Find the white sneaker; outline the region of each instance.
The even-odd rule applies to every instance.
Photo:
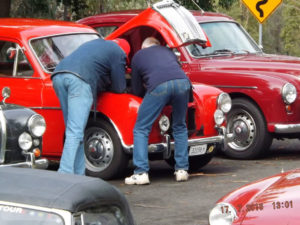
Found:
[[[148,173],[144,173],[140,174],[133,174],[132,176],[125,178],[125,184],[130,185],[135,185],[133,184],[140,185],[148,184],[150,183]]]
[[[180,169],[180,170],[175,171],[175,173],[174,173],[176,177],[176,181],[180,182],[181,181],[187,181],[189,177],[189,175],[187,171],[185,170]]]

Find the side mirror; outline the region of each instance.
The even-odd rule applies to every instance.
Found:
[[[4,87],[2,90],[2,95],[3,99],[2,102],[5,103],[5,100],[10,97],[11,93],[11,91],[9,87]]]
[[[175,47],[173,50],[173,52],[176,56],[178,61],[180,62],[181,54]]]
[[[17,50],[16,49],[16,48],[11,47],[9,48],[8,48],[6,53],[8,60],[13,60],[15,58]]]

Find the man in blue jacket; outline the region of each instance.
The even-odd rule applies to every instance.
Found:
[[[59,99],[63,114],[66,129],[65,134],[65,142],[58,172],[85,175],[85,169],[84,144],[83,142],[84,132],[93,102],[96,103],[97,95],[102,91],[107,90],[118,93],[124,92],[126,88],[125,70],[126,62],[126,58],[130,51],[130,47],[127,41],[123,39],[117,39],[113,41],[104,40],[99,38],[85,43],[64,59],[57,65],[55,70],[51,76],[55,92]]]
[[[148,156],[148,137],[154,122],[166,104],[172,104],[172,113],[173,123],[172,121],[173,136],[175,140],[175,151],[174,155],[176,163],[175,170],[176,181],[184,181],[188,180],[188,171],[189,166],[188,157],[188,139],[186,123],[186,115],[190,89],[191,85],[189,80],[180,66],[174,53],[169,49],[160,45],[159,41],[153,37],[149,37],[144,40],[142,45],[142,49],[135,54],[132,60],[132,90],[134,95],[143,96],[144,92],[144,85],[146,88],[146,94],[139,108],[137,120],[134,129],[134,139],[133,162],[136,167],[133,175],[125,179],[125,184],[146,184],[150,183],[148,173],[149,169]]]

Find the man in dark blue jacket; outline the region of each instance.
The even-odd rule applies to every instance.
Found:
[[[166,104],[172,104],[172,113],[173,123],[172,121],[173,136],[175,140],[175,175],[177,181],[184,181],[188,180],[188,140],[186,124],[186,115],[190,89],[191,85],[189,80],[180,66],[174,53],[169,49],[160,45],[159,41],[152,37],[145,39],[142,45],[142,49],[135,54],[132,60],[132,86],[133,94],[140,96],[144,95],[144,85],[146,88],[146,94],[139,109],[136,123],[134,129],[134,139],[133,162],[136,167],[133,175],[125,179],[125,184],[146,184],[150,183],[148,173],[149,169],[148,156],[148,137],[154,122]]]
[[[104,40],[99,38],[88,42],[82,45],[72,53],[61,61],[57,66],[51,77],[54,89],[59,99],[63,114],[66,129],[65,133],[66,137],[58,171],[62,173],[67,173],[84,175],[85,170],[84,146],[83,142],[84,132],[93,102],[96,103],[97,94],[105,90],[121,93],[125,91],[126,87],[125,71],[126,59],[130,51],[130,47],[127,41],[123,39],[117,39],[113,41]]]

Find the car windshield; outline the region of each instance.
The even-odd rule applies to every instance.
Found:
[[[48,72],[53,72],[56,66],[62,59],[70,54],[81,45],[86,42],[99,38],[98,34],[73,34],[69,35],[65,35],[47,37],[36,39],[31,40],[31,45],[37,57],[44,69]]]
[[[20,207],[11,206],[5,205],[0,205],[0,217],[1,225],[65,225],[63,218],[56,214],[51,212],[46,212],[38,210]]]
[[[246,32],[246,31],[237,24],[232,22],[212,22],[208,23],[202,23],[200,24],[203,29],[207,35],[209,40],[211,44],[211,47],[204,48],[198,45],[194,44],[187,46],[188,51],[190,52],[192,56],[197,57],[210,56],[214,55],[235,54],[241,54],[260,53],[261,49],[258,46],[253,40]]]

